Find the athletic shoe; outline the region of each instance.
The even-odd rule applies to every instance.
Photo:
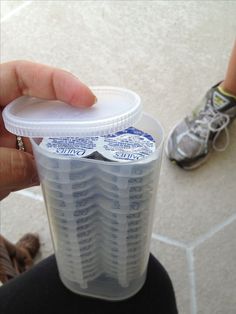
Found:
[[[169,159],[184,169],[189,170],[199,167],[206,160],[209,155],[209,152],[213,149],[217,151],[224,151],[227,147],[229,143],[229,135],[227,127],[232,120],[236,117],[236,97],[225,92],[223,90],[218,83],[209,90],[200,105],[194,111],[190,117],[187,117],[175,126],[170,133],[167,140],[166,149],[166,153]],[[222,148],[217,145],[217,139],[222,132],[225,132],[225,142]]]

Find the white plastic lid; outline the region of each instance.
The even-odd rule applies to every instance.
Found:
[[[77,108],[60,101],[54,101],[41,99],[33,97],[25,96],[18,98],[7,105],[3,112],[3,119],[7,130],[16,135],[30,137],[44,137],[73,136],[90,136],[111,134],[125,129],[135,124],[141,118],[142,108],[140,98],[136,93],[126,89],[114,87],[101,86],[91,88],[98,100],[96,104],[89,108]]]

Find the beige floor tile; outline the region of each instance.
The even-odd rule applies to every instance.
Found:
[[[23,0],[11,1],[13,0],[9,0],[7,1],[1,1],[0,4],[1,5],[0,10],[1,15],[0,13],[1,21],[4,18],[13,11],[20,7],[21,6],[28,1]]]
[[[236,236],[236,219],[234,222],[219,232],[199,246],[195,251],[195,263],[196,285],[196,289],[198,309],[198,314],[210,314],[214,313],[219,314],[235,314],[236,310],[236,274],[235,270],[236,258],[236,244],[235,240]]]
[[[34,187],[23,190],[22,195],[24,192],[29,192],[32,193],[36,195],[42,196],[42,191],[40,186],[35,186],[37,187]],[[20,192],[18,192],[20,193],[22,193]]]
[[[207,233],[209,229],[222,222],[235,213],[235,202],[236,162],[235,153],[236,155],[236,143],[234,140],[236,132],[236,123],[231,127],[231,144],[226,152],[212,154],[208,163],[197,170],[190,172],[183,171],[170,163],[164,155],[163,161],[156,207],[154,222],[154,232],[188,243],[192,241],[203,234]]]
[[[190,291],[188,273],[188,267],[186,257],[186,253],[184,249],[172,246],[153,239],[151,243],[151,251],[154,255],[162,264],[165,268],[170,276],[173,284],[176,296],[177,303],[178,309],[180,314],[190,314]]]
[[[2,201],[0,206],[1,212],[1,233],[7,238],[11,241],[15,242],[24,234],[29,232],[38,233],[40,237],[41,246],[40,253],[37,258],[39,260],[48,256],[53,253],[52,245],[51,240],[47,218],[46,211],[43,203],[39,201],[20,195],[16,193],[12,193],[11,195]]]

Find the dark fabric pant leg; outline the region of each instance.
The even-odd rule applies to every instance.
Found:
[[[0,288],[0,314],[7,314],[74,314],[153,314],[176,314],[177,312],[175,296],[171,281],[167,273],[161,264],[151,255],[150,256],[146,282],[140,291],[134,296],[126,300],[117,302],[111,302],[90,298],[80,296],[69,291],[62,283],[59,277],[54,255],[44,260],[27,272],[10,281]]]

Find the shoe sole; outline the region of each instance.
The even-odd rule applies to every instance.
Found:
[[[174,164],[178,165],[181,168],[185,170],[193,170],[200,167],[202,165],[206,162],[209,157],[210,153],[210,152],[204,157],[202,158],[198,161],[192,165],[187,166],[177,162],[176,160],[170,158],[168,147],[168,143],[171,136],[173,132],[176,127],[182,120],[181,120],[173,126],[165,142],[165,146],[164,150],[166,155],[170,161]]]

